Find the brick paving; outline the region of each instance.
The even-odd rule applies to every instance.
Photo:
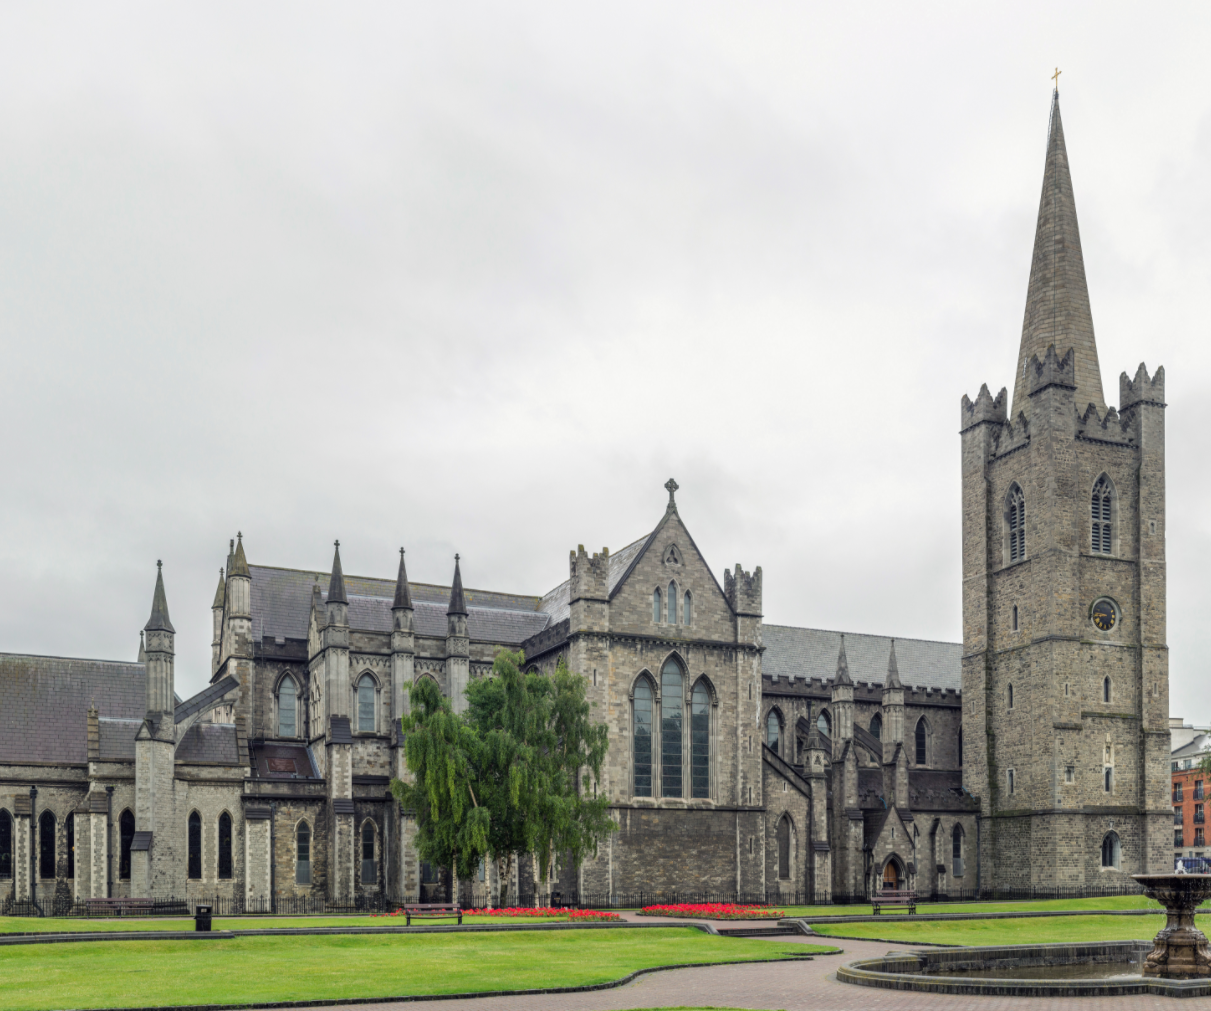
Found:
[[[844,954],[818,956],[806,963],[762,963],[673,970],[645,975],[623,987],[593,992],[425,1001],[414,1006],[395,1002],[336,1006],[336,1011],[399,1011],[408,1005],[427,1011],[622,1011],[636,1008],[694,1006],[794,1011],[965,1011],[970,1008],[987,1011],[1093,1011],[1106,1007],[1116,1011],[1184,1011],[1188,1008],[1211,1008],[1211,998],[1184,999],[1175,1006],[1171,997],[1148,995],[1102,998],[1025,998],[947,995],[883,990],[840,983],[834,978],[837,966],[859,958],[884,956],[889,950],[909,950],[909,946],[872,941],[836,940]],[[799,935],[767,939],[781,949],[788,944],[813,943],[816,939]]]

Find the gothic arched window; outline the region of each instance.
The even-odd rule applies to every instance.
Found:
[[[202,875],[202,835],[200,814],[196,810],[189,815],[188,822],[188,878],[193,879],[200,879]]]
[[[39,817],[39,876],[44,879],[53,879],[56,875],[56,820],[52,812],[47,810]]]
[[[652,743],[653,721],[653,693],[651,684],[646,677],[641,677],[635,685],[633,697],[633,792],[635,797],[652,797]]]
[[[882,720],[880,714],[875,714],[872,718],[869,725],[869,732],[876,740],[881,740],[882,724]]]
[[[298,824],[296,832],[296,883],[309,885],[311,881],[311,865],[310,856],[311,832],[307,822],[303,821]]]
[[[682,669],[675,659],[669,658],[662,667],[661,676],[661,795],[665,797],[682,797],[682,764],[683,678]]]
[[[1121,863],[1121,845],[1119,837],[1114,831],[1107,833],[1102,842],[1101,865],[1107,868],[1119,868]]]
[[[669,624],[677,624],[677,619],[678,595],[677,586],[675,581],[671,581],[668,586],[667,606],[668,610],[667,619]]]
[[[1094,486],[1091,499],[1091,548],[1094,553],[1110,554],[1112,549],[1112,524],[1111,513],[1113,492],[1111,483],[1106,475],[1102,475]]]
[[[1006,519],[1008,528],[1009,548],[1008,554],[1010,562],[1015,562],[1026,557],[1026,541],[1024,496],[1020,487],[1015,483],[1010,489],[1007,499]]]
[[[133,813],[128,809],[122,812],[119,819],[119,833],[120,837],[119,858],[119,878],[125,880],[131,878],[131,848],[135,827],[135,821]]]
[[[776,837],[778,864],[778,878],[785,881],[791,877],[791,825],[789,815],[784,814],[777,824]]]
[[[357,687],[357,703],[358,731],[372,732],[376,729],[375,724],[375,704],[376,688],[375,679],[366,672],[359,680]]]
[[[919,765],[923,765],[927,764],[927,735],[928,729],[924,716],[916,723],[915,736],[915,764]]]
[[[768,714],[766,724],[767,744],[775,753],[779,753],[779,747],[781,732],[781,720],[780,715],[776,709],[771,709]]]
[[[691,700],[691,798],[710,798],[710,692],[700,680],[693,689]]]
[[[1111,680],[1108,676],[1104,678],[1103,687],[1103,701],[1108,704],[1111,700]]]
[[[826,737],[831,737],[831,719],[826,709],[822,710],[817,718],[817,730]]]
[[[10,879],[13,873],[12,860],[12,818],[7,810],[0,809],[0,879]]]
[[[964,871],[962,859],[963,857],[963,830],[960,824],[956,823],[953,828],[952,833],[952,859],[953,863],[952,872],[955,877],[962,877]]]
[[[658,588],[653,591],[653,622],[659,623],[663,620],[662,607],[662,598],[660,589]]]
[[[374,822],[368,821],[363,824],[361,836],[361,880],[363,885],[372,885],[377,883],[375,852],[376,833]]]
[[[220,816],[218,824],[218,879],[230,879],[233,875],[232,852],[232,820],[230,814],[223,812]]]
[[[297,732],[297,685],[293,678],[286,676],[280,682],[278,694],[278,737],[295,737]]]
[[[75,841],[74,836],[74,813],[69,813],[65,820],[65,834],[67,865],[67,878],[73,879],[75,867],[74,858]]]
[[[692,596],[689,590],[684,593],[682,619],[684,624],[688,625],[692,624]]]
[[[1007,685],[1007,700],[1008,708],[1011,709],[1014,707],[1014,692],[1012,684]]]

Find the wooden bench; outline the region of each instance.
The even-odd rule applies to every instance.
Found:
[[[155,900],[148,898],[89,898],[87,902],[88,911],[90,915],[113,915],[120,916],[138,913],[150,913],[154,911],[155,905]]]
[[[459,903],[431,903],[429,904],[405,904],[404,909],[406,917],[406,925],[410,927],[412,918],[424,919],[457,917],[458,924],[461,925],[463,914]]]
[[[874,915],[880,914],[882,906],[895,907],[907,907],[908,913],[912,916],[916,911],[917,898],[914,890],[903,890],[883,889],[873,893],[871,901]]]

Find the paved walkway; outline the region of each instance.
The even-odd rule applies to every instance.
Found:
[[[1170,997],[1146,995],[1105,998],[1040,998],[978,997],[883,990],[836,982],[835,971],[840,964],[860,958],[882,956],[890,950],[908,950],[909,946],[890,945],[886,942],[837,940],[843,955],[820,955],[805,963],[764,963],[675,970],[648,974],[621,988],[581,993],[336,1006],[336,1011],[501,1011],[619,1011],[636,1008],[694,1006],[796,1011],[1019,1011],[1190,1011],[1211,1009],[1211,997],[1177,1001]],[[799,935],[767,939],[781,948],[789,944],[817,942],[814,938]]]

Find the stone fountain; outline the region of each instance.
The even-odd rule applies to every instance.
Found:
[[[1143,976],[1173,979],[1211,978],[1211,951],[1208,947],[1208,939],[1195,925],[1195,909],[1211,896],[1211,874],[1171,874],[1132,875],[1144,888],[1146,895],[1164,906],[1167,914],[1166,926],[1155,936],[1153,949],[1146,957],[1142,970]]]

